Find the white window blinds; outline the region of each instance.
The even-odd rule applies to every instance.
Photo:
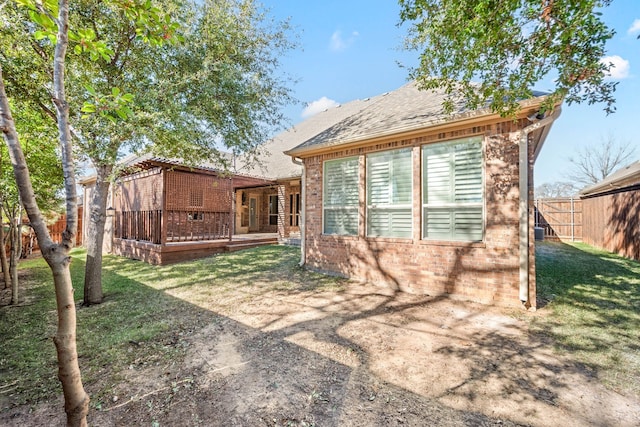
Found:
[[[411,149],[400,149],[367,155],[367,235],[371,237],[395,237],[412,238],[412,174]]]
[[[323,234],[358,235],[358,208],[359,204],[358,189],[358,157],[333,160],[324,162],[323,181]]]
[[[423,239],[460,240],[478,241],[483,239],[483,204],[482,137],[473,137],[450,142],[426,145],[422,147],[423,187]]]

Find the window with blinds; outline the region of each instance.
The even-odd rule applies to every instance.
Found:
[[[371,154],[367,156],[367,166],[366,170],[367,182],[367,237],[391,237],[412,238],[412,172],[411,149],[401,149]]]
[[[423,205],[423,239],[478,241],[482,241],[484,228],[483,209],[483,168],[482,137],[474,137],[444,143],[430,144],[422,147]]]
[[[359,205],[358,182],[358,167],[359,163],[357,157],[325,161],[323,175],[323,234],[358,235],[358,209]]]

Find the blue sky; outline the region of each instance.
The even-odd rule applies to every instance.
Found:
[[[406,83],[408,71],[397,64],[417,65],[417,53],[399,50],[407,29],[398,27],[399,6],[396,1],[329,0],[321,2],[310,2],[295,0],[262,0],[263,4],[276,19],[289,18],[300,37],[301,48],[282,58],[284,71],[300,80],[293,86],[294,96],[304,104],[287,107],[285,112],[293,124],[302,121],[305,115],[337,103],[343,103],[356,99],[362,99],[396,89]],[[637,136],[640,116],[640,41],[636,38],[640,33],[640,0],[613,0],[612,4],[603,10],[603,18],[608,25],[616,30],[616,35],[608,44],[607,54],[618,65],[614,71],[616,79],[619,83],[616,93],[617,113],[607,116],[602,105],[564,105],[562,114],[553,127],[536,163],[535,184],[566,180],[565,175],[570,166],[568,159],[581,147],[596,145],[609,135],[621,141],[629,141],[638,145],[635,159],[640,158],[640,142]],[[551,90],[543,84],[535,88],[541,90]]]

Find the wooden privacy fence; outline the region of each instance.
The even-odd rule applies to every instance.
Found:
[[[59,243],[62,241],[62,234],[66,226],[66,214],[62,214],[56,222],[48,226],[49,232],[51,237],[54,242]],[[81,246],[83,241],[83,218],[84,218],[82,206],[78,206],[77,217],[78,222],[77,227],[76,241],[75,246]]]
[[[535,222],[535,226],[544,229],[544,238],[550,240],[582,241],[583,223],[583,211],[582,200],[575,198],[554,198],[552,199],[536,199],[534,202]]]

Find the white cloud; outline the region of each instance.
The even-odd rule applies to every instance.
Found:
[[[331,51],[337,52],[342,51],[346,49],[355,42],[355,40],[359,35],[358,31],[353,31],[349,37],[345,39],[342,34],[341,30],[336,30],[332,35],[330,40],[330,44],[329,46]]]
[[[628,61],[617,55],[613,55],[602,58],[600,62],[601,62],[607,65],[612,64],[607,76],[609,78],[619,80],[627,78],[629,75],[630,66]]]
[[[628,29],[627,34],[632,35],[636,33],[640,33],[640,19],[635,19],[630,28]]]
[[[329,108],[331,108],[339,105],[339,103],[324,96],[319,99],[311,102],[307,104],[307,105],[302,112],[301,116],[304,118],[307,118],[312,116]]]

